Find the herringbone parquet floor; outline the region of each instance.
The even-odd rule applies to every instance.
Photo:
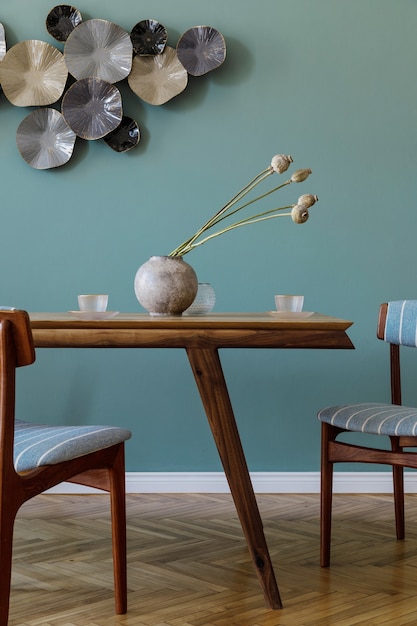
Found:
[[[417,624],[417,496],[407,496],[407,538],[403,543],[395,541],[391,496],[335,495],[333,555],[332,566],[324,571],[319,568],[319,504],[317,495],[259,495],[258,500],[284,606],[282,611],[266,610],[230,495],[128,495],[128,555],[129,608],[126,616],[114,616],[108,502],[107,496],[72,496],[42,495],[25,504],[19,514],[15,529],[14,565],[9,626],[352,626],[356,625],[401,626]]]

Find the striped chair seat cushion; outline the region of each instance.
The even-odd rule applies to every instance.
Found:
[[[319,411],[318,416],[319,420],[348,431],[369,433],[372,434],[394,436],[417,436],[417,408],[412,408],[404,406],[376,403],[364,403],[360,404],[352,404],[333,406],[325,408]]]
[[[98,450],[107,448],[131,438],[131,432],[123,428],[108,426],[52,426],[27,422],[15,419],[15,431],[14,462],[16,471],[21,472],[30,470],[43,465],[55,464],[77,458]]]

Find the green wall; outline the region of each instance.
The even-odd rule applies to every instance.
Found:
[[[85,18],[105,18],[129,30],[141,19],[155,18],[167,27],[171,46],[188,27],[208,23],[222,32],[228,45],[225,65],[205,77],[192,78],[185,93],[160,108],[143,103],[122,84],[126,114],[137,119],[143,135],[140,145],[129,153],[117,155],[102,142],[77,142],[75,155],[68,165],[55,170],[35,171],[24,162],[16,149],[15,130],[29,110],[14,107],[0,94],[1,229],[0,234],[0,303],[36,311],[64,311],[76,308],[76,294],[102,291],[110,294],[109,309],[142,312],[132,290],[135,271],[151,254],[167,254],[252,176],[268,165],[273,154],[283,152],[293,155],[296,167],[312,167],[313,177],[293,191],[318,193],[320,200],[306,226],[296,226],[284,219],[227,234],[188,256],[201,281],[211,281],[217,293],[217,311],[264,311],[272,308],[274,293],[304,293],[306,308],[355,321],[350,332],[356,351],[227,351],[221,355],[251,471],[313,471],[319,468],[319,426],[315,414],[321,406],[339,401],[388,400],[387,348],[375,338],[377,308],[383,300],[417,297],[416,256],[417,209],[415,198],[417,133],[417,4],[409,0],[280,0],[140,1],[82,0],[76,5]],[[36,365],[19,372],[18,415],[59,422],[118,422],[134,431],[127,453],[128,471],[216,471],[220,466],[186,358],[182,351],[149,351],[39,350]],[[45,17],[53,5],[49,0],[17,0],[3,4],[0,14],[9,46],[27,38],[56,43],[45,30]]]

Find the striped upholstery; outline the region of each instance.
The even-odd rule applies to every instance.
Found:
[[[323,409],[318,413],[318,420],[346,430],[380,435],[395,436],[417,436],[417,408],[395,405],[376,403],[363,403],[359,404],[351,404],[334,406]]]
[[[327,407],[319,411],[318,420],[349,431],[391,436],[417,436],[417,409],[398,405],[374,403],[361,403]],[[417,347],[417,300],[389,301],[388,306],[383,339],[388,343],[413,347]]]
[[[417,347],[417,300],[402,300],[388,303],[388,309],[384,336],[384,340],[389,343],[413,347]]]
[[[15,433],[14,462],[16,471],[21,472],[30,470],[43,465],[53,465],[65,461],[84,456],[93,452],[110,447],[131,437],[130,431],[119,427],[103,426],[52,426],[27,422],[15,419]]]

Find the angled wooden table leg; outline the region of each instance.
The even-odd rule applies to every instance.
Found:
[[[220,457],[253,562],[268,606],[273,609],[281,609],[282,605],[277,584],[264,534],[262,522],[252,485],[238,431],[217,348],[187,348],[187,353]]]

